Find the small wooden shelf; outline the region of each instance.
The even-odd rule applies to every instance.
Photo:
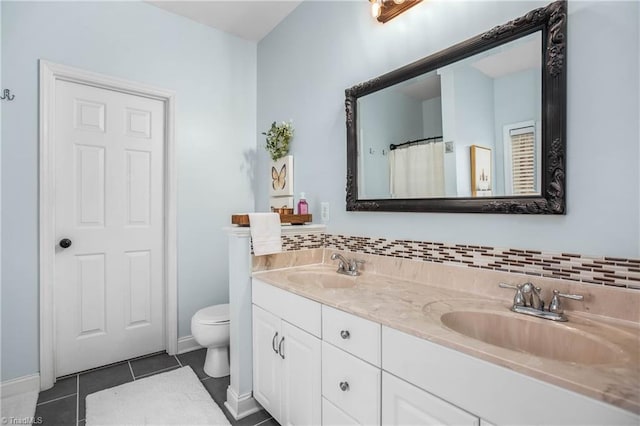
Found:
[[[307,223],[312,222],[312,214],[305,214],[301,215],[295,214],[280,214],[280,220],[282,224],[301,225]],[[231,218],[231,223],[235,225],[244,226],[250,226],[249,218],[248,214],[234,214]]]

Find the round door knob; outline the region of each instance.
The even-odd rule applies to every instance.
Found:
[[[341,339],[349,339],[350,337],[350,332],[347,330],[343,330],[340,332],[340,336],[343,338]]]
[[[340,382],[339,386],[342,391],[347,391],[349,390],[349,386],[348,382],[344,381],[345,382]]]
[[[70,239],[66,238],[60,240],[59,244],[60,246],[61,247],[66,249],[72,245],[72,241]]]

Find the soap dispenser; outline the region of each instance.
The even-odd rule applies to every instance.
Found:
[[[305,214],[304,215],[308,214],[308,204],[306,200],[305,193],[301,192],[298,204],[297,203],[298,214],[301,215]]]

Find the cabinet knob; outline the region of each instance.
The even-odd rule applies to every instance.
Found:
[[[344,381],[342,382],[340,382],[339,386],[342,391],[347,391],[349,390],[349,386],[348,382]]]
[[[347,330],[343,330],[340,333],[340,337],[341,335],[342,339],[346,339],[345,340],[350,338],[350,332]]]

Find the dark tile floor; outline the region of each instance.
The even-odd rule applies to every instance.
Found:
[[[216,402],[233,426],[280,426],[265,410],[253,414],[238,421],[234,420],[223,405],[226,400],[226,391],[229,384],[229,377],[219,378],[211,378],[204,373],[203,368],[206,350],[201,349],[176,356],[170,356],[165,353],[157,353],[102,367],[58,379],[54,387],[39,394],[35,416],[42,418],[42,425],[50,425],[61,426],[66,425],[85,426],[85,399],[88,394],[123,384],[128,382],[189,365],[194,371],[215,402]]]

